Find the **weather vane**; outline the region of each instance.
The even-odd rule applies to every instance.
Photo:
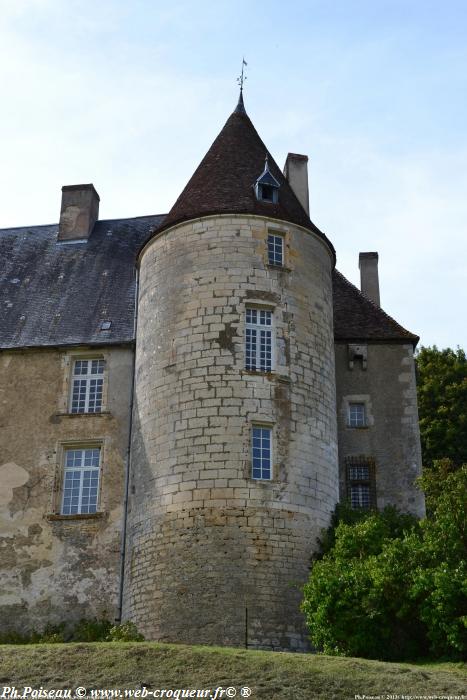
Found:
[[[237,78],[237,81],[240,86],[241,93],[243,90],[243,86],[244,82],[247,78],[244,74],[244,67],[248,65],[243,56],[242,63],[242,68],[240,77]]]

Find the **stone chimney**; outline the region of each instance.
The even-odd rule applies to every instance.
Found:
[[[361,290],[364,295],[380,307],[379,279],[378,274],[378,252],[360,252],[359,257],[359,264],[361,284]]]
[[[58,241],[85,240],[89,237],[98,218],[99,206],[100,197],[92,184],[69,185],[62,187],[62,196],[59,226]]]
[[[288,153],[284,168],[283,173],[295,194],[308,215],[309,215],[309,200],[308,177],[308,156],[292,153]]]

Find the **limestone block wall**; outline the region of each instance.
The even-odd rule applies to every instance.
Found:
[[[77,348],[72,350],[48,349],[0,352],[0,630],[41,630],[47,623],[72,622],[84,617],[104,616],[113,621],[117,602],[120,539],[122,524],[124,468],[128,437],[130,389],[132,372],[132,350],[127,348]],[[98,516],[60,516],[64,448],[69,445],[100,444],[103,451]],[[68,414],[71,368],[74,357],[102,357],[106,362],[104,385],[104,412],[100,414]]]
[[[136,381],[123,618],[133,620],[147,638],[169,641],[229,644],[273,648],[306,648],[306,641],[300,608],[300,585],[306,580],[316,539],[338,500],[338,479],[330,253],[321,240],[299,227],[258,217],[220,216],[185,223],[164,232],[149,243],[141,256],[136,365]],[[273,373],[258,373],[245,370],[245,310],[248,305],[273,310],[276,361]],[[259,481],[251,479],[251,426],[255,423],[271,426],[273,434],[273,480]],[[267,265],[267,235],[269,230],[285,236],[285,268],[280,270]]]
[[[367,352],[366,370],[361,361],[356,360],[350,369],[348,345],[344,343],[336,343],[336,376],[341,499],[346,497],[345,457],[362,455],[375,458],[376,496],[378,509],[390,504],[421,517],[425,511],[423,494],[414,484],[414,480],[421,472],[421,455],[413,348],[411,344],[369,343],[365,348]],[[367,421],[367,426],[362,428],[348,428],[348,406],[350,402],[361,402],[365,404]]]

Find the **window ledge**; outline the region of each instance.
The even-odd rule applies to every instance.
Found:
[[[271,381],[273,380],[279,382],[290,384],[291,380],[289,376],[285,374],[280,374],[274,371],[275,370],[270,371],[254,370],[243,369],[239,372],[241,376],[264,377]]]
[[[87,520],[95,520],[102,519],[106,514],[103,510],[95,513],[67,514],[48,513],[45,517],[49,521],[64,521]]]
[[[346,428],[350,430],[368,430],[370,426],[364,425],[366,426],[351,426],[347,425]]]
[[[266,263],[266,268],[272,270],[280,271],[285,272],[291,272],[291,268],[288,267],[284,265],[279,265],[271,263]]]
[[[107,417],[112,415],[110,410],[103,410],[105,411],[95,412],[74,413],[68,412],[58,412],[54,414],[54,418],[74,418],[97,417]]]

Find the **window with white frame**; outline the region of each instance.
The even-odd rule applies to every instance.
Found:
[[[271,480],[272,476],[272,429],[268,427],[255,424],[252,428],[252,475],[253,479],[264,480]]]
[[[268,235],[268,263],[271,265],[280,266],[284,266],[284,236],[270,233]]]
[[[103,379],[105,364],[104,359],[92,358],[87,359],[78,359],[74,361],[73,367],[72,384],[70,402],[70,413],[100,413],[102,409],[103,383]]]
[[[366,427],[365,405],[364,403],[349,403],[348,412],[348,427]]]
[[[64,450],[64,464],[63,491],[61,513],[65,515],[97,513],[99,481],[100,479],[101,447],[87,447],[85,448],[73,448]]]
[[[267,372],[271,371],[273,366],[273,315],[271,310],[250,307],[246,309],[245,350],[245,369]]]
[[[373,459],[368,457],[347,457],[345,461],[346,465],[347,491],[348,496],[352,508],[357,509],[369,509],[376,506],[375,477],[375,463]]]

